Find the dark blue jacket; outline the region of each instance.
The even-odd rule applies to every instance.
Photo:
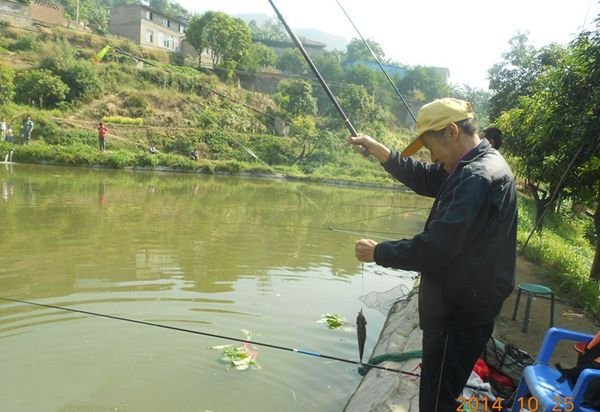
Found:
[[[499,313],[503,302],[513,289],[516,258],[517,205],[515,181],[508,165],[502,156],[485,139],[463,157],[451,175],[437,165],[424,163],[408,158],[401,158],[397,152],[393,152],[390,159],[382,165],[392,175],[418,194],[436,198],[423,231],[413,238],[379,243],[375,249],[375,263],[384,266],[421,272],[419,299],[420,327],[426,331],[459,330],[479,326],[492,322]]]

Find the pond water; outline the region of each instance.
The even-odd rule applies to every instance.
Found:
[[[152,173],[0,164],[0,296],[78,309],[242,339],[248,329],[254,340],[288,348],[299,348],[354,361],[358,359],[356,333],[351,324],[333,331],[317,321],[326,313],[338,314],[352,323],[361,307],[368,321],[365,361],[371,352],[385,320],[385,307],[390,298],[403,295],[399,285],[412,285],[411,274],[359,264],[353,256],[354,241],[365,236],[377,240],[407,237],[421,230],[430,201],[401,191],[311,185],[280,180],[167,173]],[[258,367],[240,371],[219,360],[224,351],[213,346],[238,343],[223,339],[0,300],[0,410],[17,412],[186,411],[340,411],[360,380],[355,365],[256,345]]]

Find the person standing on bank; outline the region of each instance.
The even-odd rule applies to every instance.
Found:
[[[29,144],[31,140],[32,132],[34,125],[30,115],[27,115],[25,119],[23,121],[21,131],[21,135],[22,143],[25,144]]]
[[[504,301],[514,287],[516,255],[517,205],[515,180],[506,161],[485,139],[481,140],[476,132],[475,115],[469,102],[451,98],[437,99],[422,107],[417,116],[417,137],[401,154],[388,148],[369,136],[348,137],[348,143],[354,145],[356,151],[367,151],[378,159],[386,171],[420,195],[435,198],[423,231],[412,238],[378,243],[370,239],[357,240],[354,253],[360,262],[373,262],[382,266],[420,272],[419,301],[420,326],[423,331],[419,403],[421,412],[456,412],[457,401],[478,358],[492,334],[494,323]],[[409,158],[423,146],[429,150],[433,163],[426,163]]]
[[[99,150],[101,151],[105,151],[106,147],[106,137],[108,130],[106,126],[101,122],[100,122],[97,129],[98,131]]]

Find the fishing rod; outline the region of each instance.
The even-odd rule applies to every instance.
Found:
[[[268,0],[279,19],[308,64],[340,116],[352,136],[357,137],[358,133],[347,116],[339,103],[331,91],[329,87],[315,65],[303,46],[301,42],[295,33],[291,28],[272,0]],[[359,145],[361,148],[364,155],[368,157],[369,153],[366,147]]]
[[[376,61],[382,71],[392,86],[404,105],[408,112],[416,123],[416,118],[402,95],[389,75],[377,56],[374,52],[353,21],[342,5],[339,0],[336,0],[337,4],[346,16],[349,21],[369,51]]]
[[[309,350],[293,348],[261,342],[237,338],[216,334],[172,326],[106,314],[79,309],[28,301],[4,297],[0,297],[0,300],[16,303],[76,313],[84,314],[88,315],[144,325],[194,334],[244,343],[302,354],[316,357],[365,366],[382,370],[399,373],[415,377],[421,376],[415,373],[368,363],[360,362],[338,357],[322,354]]]

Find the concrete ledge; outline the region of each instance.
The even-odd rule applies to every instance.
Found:
[[[403,374],[376,369],[370,369],[364,377],[344,408],[344,412],[418,412],[418,400],[419,382],[413,378]],[[422,333],[418,325],[418,303],[417,294],[411,294],[408,299],[397,302],[391,308],[371,357],[382,355],[388,353],[395,353],[421,350]],[[420,359],[412,359],[404,362],[385,361],[381,366],[407,371],[411,371],[420,364]]]

